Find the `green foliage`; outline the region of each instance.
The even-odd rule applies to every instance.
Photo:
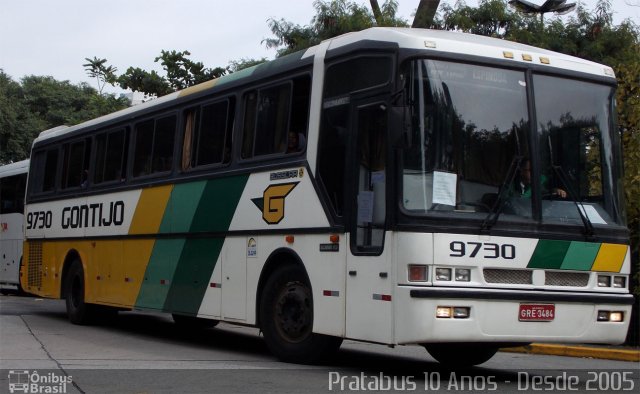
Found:
[[[204,67],[203,63],[190,60],[187,56],[190,56],[190,52],[186,51],[180,52],[174,51],[168,51],[162,50],[160,56],[155,58],[155,62],[161,61],[161,64],[167,75],[167,80],[171,89],[174,91],[181,90],[186,88],[221,76],[226,74],[226,69],[219,67],[212,69]]]
[[[243,58],[239,60],[235,61],[230,61],[227,67],[227,72],[231,73],[235,72],[261,64],[267,61],[267,59],[263,57],[264,58],[256,59],[249,58],[247,59]]]
[[[635,294],[640,297],[640,262],[638,258],[640,245],[640,111],[640,61],[635,61],[617,66],[617,76],[619,83],[617,92],[618,114],[618,121],[622,134],[622,139],[624,154],[624,162],[625,178],[624,183],[629,227],[631,231],[631,237],[632,257],[635,256]],[[636,45],[636,51],[640,52],[640,45]]]
[[[123,89],[128,89],[135,91],[143,92],[150,95],[161,96],[171,93],[173,91],[170,86],[168,81],[153,70],[149,72],[140,68],[129,67],[124,74],[117,77],[116,82]]]
[[[83,64],[88,75],[92,78],[96,78],[98,87],[99,94],[102,94],[104,86],[108,83],[112,83],[115,79],[115,73],[117,70],[117,68],[113,66],[106,66],[107,59],[98,59],[96,56],[92,59],[86,58],[84,59],[89,63]]]
[[[377,22],[374,15],[366,6],[345,0],[334,0],[330,1],[317,0],[312,4],[316,10],[316,14],[313,18],[310,25],[302,26],[283,20],[269,19],[268,24],[275,37],[263,40],[267,48],[274,48],[278,50],[278,57],[316,45],[322,41],[348,32],[358,31],[375,26],[407,26],[407,22],[397,16],[397,0],[386,0],[380,8],[380,14]]]
[[[174,50],[168,51],[162,50],[160,56],[155,58],[154,62],[160,62],[166,75],[162,76],[155,71],[147,71],[137,67],[129,67],[126,72],[118,76],[114,75],[114,72],[104,73],[109,75],[103,78],[107,82],[125,89],[142,92],[154,96],[162,96],[224,75],[228,72],[227,68],[218,67],[214,68],[206,68],[203,63],[193,61],[187,57],[191,55],[189,51],[183,51],[179,52]],[[105,67],[106,59],[94,58],[93,62],[88,58],[89,64],[84,65],[91,74],[96,74],[100,75],[101,67]],[[108,71],[115,71],[115,68],[107,67]]]
[[[111,95],[102,95],[85,83],[74,85],[67,81],[58,81],[51,77],[43,76],[29,76],[22,79],[21,84],[14,81],[0,69],[0,164],[17,161],[29,157],[32,140],[42,131],[60,125],[72,125],[113,112],[126,107],[128,103],[126,99],[115,98]]]

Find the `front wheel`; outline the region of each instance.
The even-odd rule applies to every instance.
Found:
[[[260,306],[260,322],[266,343],[271,352],[283,361],[288,362],[308,364],[317,362],[335,352],[342,342],[341,338],[312,333],[314,316],[312,294],[307,275],[301,267],[293,265],[288,265],[274,272],[266,283]]]
[[[481,364],[492,358],[499,349],[498,347],[488,344],[472,344],[442,343],[424,344],[429,354],[439,362],[444,365],[456,367],[468,367]]]

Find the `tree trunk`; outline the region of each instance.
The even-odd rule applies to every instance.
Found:
[[[412,26],[414,28],[429,28],[432,24],[434,17],[440,2],[440,0],[421,0],[416,11],[416,12]]]
[[[382,26],[382,14],[377,0],[370,0],[371,7],[376,21],[377,26]]]

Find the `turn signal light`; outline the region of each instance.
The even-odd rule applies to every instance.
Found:
[[[427,281],[427,265],[408,265],[408,280],[411,282],[422,282]]]

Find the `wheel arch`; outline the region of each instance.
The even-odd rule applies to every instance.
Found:
[[[70,267],[74,261],[78,260],[83,267],[83,272],[87,273],[85,272],[84,265],[80,256],[80,253],[75,249],[70,249],[67,253],[62,267],[60,285],[60,298],[65,300],[66,296],[66,292],[65,294],[67,288],[66,284],[67,276]]]
[[[311,281],[309,279],[309,275],[303,262],[299,255],[294,250],[287,248],[279,248],[272,252],[267,259],[262,269],[258,283],[256,295],[255,311],[254,309],[256,325],[259,327],[261,323],[260,318],[260,307],[266,284],[272,274],[282,267],[289,265],[295,265],[300,267],[304,271],[307,282],[312,291]]]

